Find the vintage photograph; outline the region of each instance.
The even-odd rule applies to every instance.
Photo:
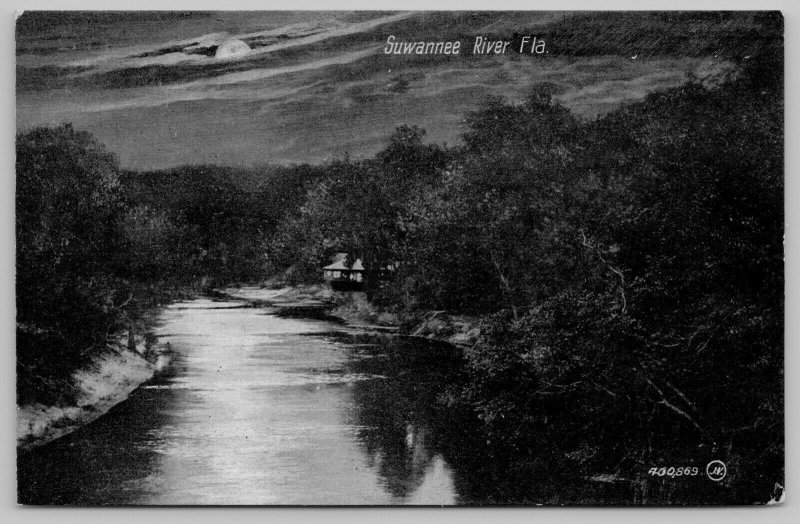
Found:
[[[21,505],[476,506],[667,506],[772,505],[784,503],[784,19],[777,11],[24,11],[16,19],[16,499]]]

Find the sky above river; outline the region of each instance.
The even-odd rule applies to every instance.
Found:
[[[689,72],[712,70],[719,65],[705,58],[657,58],[636,60],[634,56],[603,56],[574,59],[513,54],[410,56],[383,53],[389,35],[405,41],[439,41],[485,34],[531,34],[566,15],[552,12],[504,13],[335,12],[26,13],[17,22],[17,131],[67,122],[93,133],[117,155],[124,168],[147,169],[206,163],[236,166],[260,164],[318,163],[347,155],[367,157],[379,151],[394,128],[403,124],[423,126],[430,142],[458,144],[465,115],[490,95],[520,101],[532,87],[547,86],[559,101],[584,118],[593,118],[629,100],[639,100],[652,91],[681,84]]]

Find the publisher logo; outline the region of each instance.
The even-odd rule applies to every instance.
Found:
[[[709,479],[715,482],[719,482],[726,476],[727,472],[727,467],[722,461],[718,460],[714,460],[709,462],[706,468],[706,472]]]

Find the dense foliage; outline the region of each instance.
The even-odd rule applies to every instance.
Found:
[[[408,259],[409,250],[406,212],[413,207],[413,202],[438,186],[440,174],[447,161],[448,153],[437,146],[423,144],[424,131],[414,127],[403,126],[397,129],[386,148],[373,159],[354,161],[347,159],[328,164],[297,213],[287,213],[274,238],[270,238],[265,247],[269,266],[273,270],[290,269],[290,277],[298,281],[320,279],[320,267],[328,263],[335,253],[343,251],[363,260],[367,266],[374,267]]]
[[[580,471],[606,471],[616,478],[642,478],[651,466],[701,464],[718,457],[729,465],[725,495],[711,495],[715,501],[741,502],[758,491],[765,500],[783,471],[783,101],[780,54],[763,53],[736,76],[714,86],[691,80],[682,87],[650,95],[643,102],[625,106],[593,122],[580,121],[542,92],[517,105],[494,99],[466,118],[463,148],[445,150],[422,143],[420,131],[401,127],[385,151],[374,160],[337,162],[310,192],[299,213],[287,216],[268,250],[274,262],[311,274],[335,252],[343,250],[372,263],[391,262],[398,268],[391,282],[373,281],[367,293],[376,301],[403,311],[436,309],[486,314],[480,342],[466,354],[466,382],[456,397],[476,413],[488,436],[519,455],[534,451],[545,433],[560,435],[557,445]],[[672,483],[667,490],[709,490],[709,484]]]
[[[17,138],[17,182],[16,205],[17,265],[17,346],[18,394],[35,398],[37,388],[55,392],[59,388],[47,387],[58,376],[75,368],[88,352],[100,344],[119,318],[118,307],[125,299],[126,286],[116,278],[116,272],[126,262],[120,255],[123,238],[118,223],[124,211],[115,158],[88,134],[74,131],[69,125],[56,129],[38,129]]]

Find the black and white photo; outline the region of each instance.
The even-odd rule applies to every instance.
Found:
[[[24,11],[16,20],[16,500],[22,505],[475,506],[675,506],[772,505],[784,502],[784,19],[775,11]]]

